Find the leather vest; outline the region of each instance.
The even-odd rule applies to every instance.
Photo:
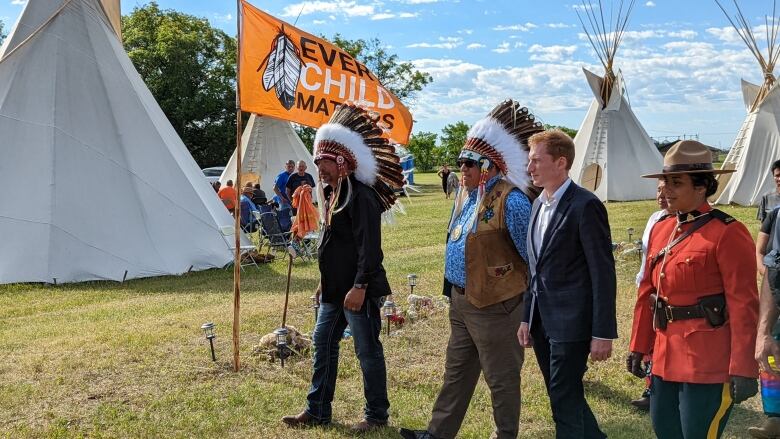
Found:
[[[528,265],[518,253],[505,223],[505,200],[514,186],[501,179],[484,198],[478,212],[476,233],[468,233],[466,243],[466,284],[465,293],[469,302],[479,309],[507,300],[523,293],[528,287]]]

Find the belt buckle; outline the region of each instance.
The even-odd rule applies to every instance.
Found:
[[[668,305],[664,307],[664,311],[668,322],[673,322],[674,320],[672,311],[670,305],[669,307]]]

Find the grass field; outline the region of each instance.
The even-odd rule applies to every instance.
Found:
[[[37,285],[0,285],[0,437],[195,437],[336,438],[348,436],[348,426],[362,418],[362,383],[351,340],[344,340],[334,410],[334,427],[290,431],[280,424],[280,417],[303,409],[312,365],[309,357],[290,362],[284,369],[262,357],[250,355],[259,338],[280,325],[287,264],[279,261],[242,272],[242,370],[234,374],[231,361],[232,270],[214,270],[177,277],[155,278],[119,283],[100,282],[52,287]],[[392,427],[365,436],[373,438],[397,438],[397,426],[424,428],[441,383],[448,328],[445,310],[409,326],[384,339],[388,368]],[[399,217],[396,226],[384,228],[385,265],[398,302],[405,304],[407,273],[418,273],[420,282],[414,292],[437,297],[441,289],[445,229],[451,204],[443,199],[435,174],[416,176],[424,191],[405,203],[408,215]],[[639,257],[617,258],[619,339],[612,360],[592,365],[586,376],[586,395],[603,429],[612,439],[653,437],[648,417],[627,404],[641,392],[644,383],[624,372],[623,360],[626,354],[635,292],[633,280],[639,265]],[[523,399],[520,438],[554,438],[554,429],[543,383],[531,350],[527,350],[523,376]],[[289,323],[308,333],[313,327],[313,318],[309,298],[319,278],[316,263],[295,262]],[[614,241],[627,241],[626,227],[634,227],[637,240],[655,204],[650,201],[608,204]],[[480,381],[459,437],[487,438],[493,428],[488,388]],[[725,437],[746,437],[745,428],[763,419],[757,397],[735,408]],[[217,363],[212,362],[200,326],[205,320],[217,323]],[[725,208],[727,212],[744,221],[753,232],[758,229],[754,208]]]

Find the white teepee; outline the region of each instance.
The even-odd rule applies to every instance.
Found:
[[[600,15],[595,15],[593,5],[583,8],[586,12],[590,30],[585,25],[585,21],[580,17],[584,29],[605,69],[605,75],[601,77],[583,68],[588,83],[594,94],[594,99],[575,138],[575,157],[570,173],[572,180],[595,193],[602,201],[622,201],[646,199],[655,197],[656,184],[653,180],[643,179],[640,175],[656,172],[662,167],[663,158],[633,112],[625,95],[624,80],[620,71],[616,75],[613,70],[613,62],[635,2],[631,0],[624,11],[622,2],[613,29],[607,29],[613,24],[604,22]]]
[[[780,159],[780,97],[777,90],[777,83],[773,71],[780,54],[776,44],[780,23],[777,17],[766,20],[767,48],[766,58],[761,52],[752,29],[737,6],[737,15],[733,21],[719,2],[718,4],[731,22],[733,26],[758,61],[764,76],[764,83],[760,86],[742,80],[743,101],[748,113],[721,168],[736,171],[730,174],[719,175],[719,190],[713,198],[717,204],[756,205],[764,194],[774,189],[773,177],[770,168],[773,161]]]
[[[307,165],[307,170],[317,181],[317,170],[312,157],[296,132],[290,122],[277,119],[271,117],[252,114],[243,132],[241,141],[242,155],[242,182],[260,182],[261,188],[266,194],[269,200],[274,196],[273,187],[276,176],[285,169],[285,165],[288,160],[298,161],[303,160]],[[223,187],[228,180],[235,180],[236,172],[236,157],[234,151],[220,179]]]
[[[29,282],[72,282],[101,279],[116,280],[171,274],[223,266],[231,260],[230,244],[234,240],[233,221],[148,90],[126,54],[98,0],[30,0],[0,52],[0,187],[7,188],[0,192],[0,283]]]

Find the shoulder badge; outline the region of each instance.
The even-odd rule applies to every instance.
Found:
[[[710,213],[712,216],[727,225],[731,223],[736,221],[736,219],[730,215],[718,209],[712,209]]]

